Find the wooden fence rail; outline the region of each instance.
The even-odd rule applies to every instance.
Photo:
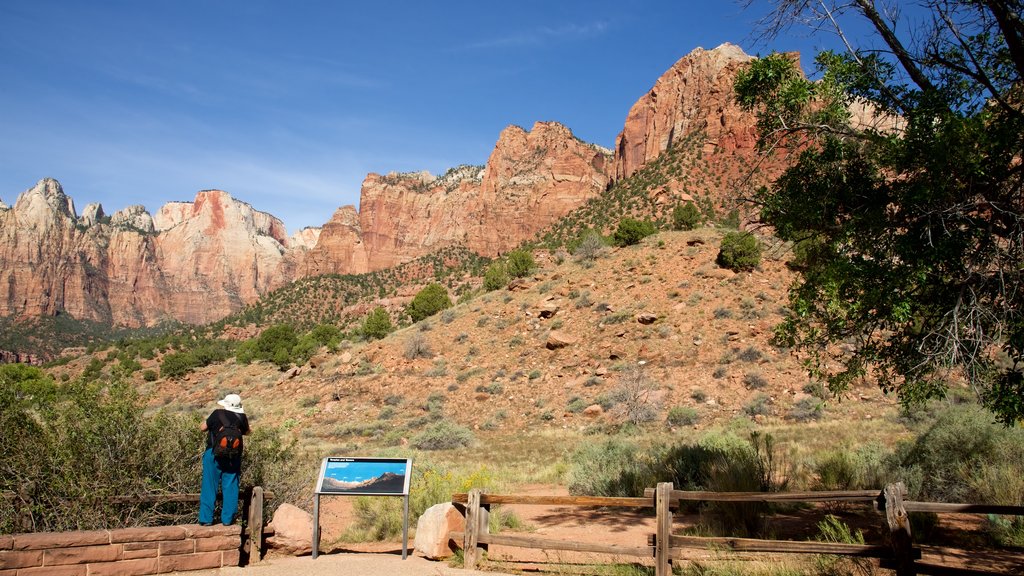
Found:
[[[466,531],[449,533],[451,539],[462,543],[466,569],[475,568],[481,553],[491,544],[535,549],[592,552],[654,559],[656,576],[671,575],[671,560],[686,558],[686,549],[712,549],[748,552],[843,555],[879,559],[883,567],[893,568],[898,576],[913,576],[920,574],[971,576],[992,573],[920,563],[921,551],[913,547],[908,512],[973,513],[1024,515],[1024,507],[905,501],[906,489],[902,483],[891,484],[880,490],[793,492],[779,493],[682,491],[674,490],[671,483],[660,483],[657,487],[645,489],[643,498],[617,498],[580,496],[494,495],[475,490],[467,494],[454,494],[451,501],[465,506]],[[685,501],[744,502],[869,502],[884,515],[889,541],[883,544],[853,544],[807,541],[787,541],[741,538],[684,536],[671,534],[673,510]],[[644,545],[630,546],[571,541],[531,536],[488,534],[487,516],[492,504],[548,505],[614,508],[655,508],[656,533],[649,535]]]

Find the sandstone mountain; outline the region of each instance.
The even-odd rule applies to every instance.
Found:
[[[0,213],[0,281],[7,287],[5,298],[0,299],[0,316],[23,318],[68,314],[77,319],[129,326],[147,326],[170,320],[192,323],[208,323],[292,279],[303,247],[289,251],[283,223],[220,191],[201,191],[192,202],[168,203],[154,219],[141,206],[131,206],[107,218],[97,205],[78,217],[73,202],[54,179],[45,179],[20,195],[13,207]]]
[[[8,287],[0,301],[0,319],[63,315],[127,327],[150,326],[169,320],[198,324],[214,321],[299,278],[324,274],[355,274],[389,268],[446,247],[462,246],[484,256],[497,256],[528,240],[683,142],[702,158],[699,175],[680,168],[663,188],[642,190],[667,206],[703,193],[717,207],[735,203],[736,188],[724,176],[754,165],[754,119],[732,103],[731,85],[737,71],[751,58],[727,43],[713,50],[698,49],[678,61],[630,110],[614,153],[576,139],[568,128],[553,122],[538,122],[528,131],[514,125],[503,130],[485,167],[461,166],[437,177],[424,173],[368,175],[362,185],[359,209],[340,207],[322,229],[307,229],[288,239],[281,221],[219,191],[200,191],[192,202],[171,202],[151,216],[140,206],[130,206],[107,218],[100,205],[89,205],[80,218],[57,182],[48,178],[22,194],[12,208],[0,207],[0,281]]]

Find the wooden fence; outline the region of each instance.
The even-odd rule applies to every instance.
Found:
[[[478,490],[452,496],[453,503],[465,505],[466,531],[449,533],[450,538],[462,544],[465,568],[475,568],[483,552],[491,544],[534,549],[588,552],[654,559],[656,576],[670,576],[672,559],[684,559],[686,549],[709,549],[747,552],[844,555],[879,559],[882,567],[894,569],[898,576],[954,574],[964,576],[991,574],[987,572],[922,563],[920,550],[913,546],[908,512],[916,512],[1024,515],[1024,507],[905,501],[906,489],[902,483],[891,484],[880,490],[831,491],[770,493],[758,492],[707,492],[674,490],[672,483],[659,483],[657,487],[645,489],[644,497],[624,498],[485,494]],[[673,510],[684,501],[707,502],[777,502],[800,503],[833,502],[864,502],[884,514],[888,543],[860,544],[719,537],[680,536],[672,534]],[[649,535],[645,542],[629,546],[563,540],[525,535],[489,534],[488,516],[491,505],[504,504],[541,505],[613,508],[654,508],[657,533]]]
[[[250,563],[259,562],[264,552],[264,501],[274,497],[273,492],[266,492],[260,485],[242,490],[239,496],[240,512],[247,518],[242,552],[247,554]],[[105,497],[102,501],[114,504],[152,504],[175,503],[199,503],[200,494],[151,494],[149,495],[119,496]],[[13,501],[23,500],[17,493],[6,491],[0,494],[0,497]],[[27,512],[28,518],[23,517],[23,525],[26,532],[31,530],[31,513]],[[31,510],[31,503],[23,503],[23,510]]]

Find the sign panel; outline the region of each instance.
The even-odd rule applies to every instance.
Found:
[[[406,496],[409,492],[409,486],[411,474],[411,459],[403,458],[328,457],[323,459],[316,490],[317,494],[346,495]]]

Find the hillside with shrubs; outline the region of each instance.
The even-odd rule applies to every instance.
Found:
[[[199,422],[225,393],[239,393],[257,433],[248,443],[243,483],[264,485],[285,501],[310,509],[310,485],[320,457],[336,454],[414,457],[412,516],[473,486],[508,492],[524,485],[562,487],[576,494],[635,496],[661,480],[692,490],[875,489],[889,481],[904,481],[915,499],[1021,504],[1024,446],[1019,429],[1003,427],[978,406],[971,390],[955,381],[948,399],[903,407],[868,378],[836,397],[809,376],[802,357],[775,341],[775,328],[789,313],[787,295],[800,251],[744,221],[737,210],[700,199],[661,205],[643,194],[691,156],[681,147],[571,215],[533,242],[492,261],[453,250],[372,275],[309,278],[272,294],[253,307],[214,325],[92,346],[86,353],[39,368],[0,366],[3,430],[4,465],[0,521],[3,532],[104,527],[190,521],[194,511],[182,506],[142,508],[99,506],[103,495],[198,491]],[[357,522],[340,538],[350,541],[394,538],[401,532],[393,502],[365,499],[356,505]],[[704,510],[699,530],[730,535],[763,535],[767,508]],[[991,520],[974,527],[986,542],[1019,546],[1024,532],[1020,521]],[[934,518],[919,518],[921,538],[951,538]]]

